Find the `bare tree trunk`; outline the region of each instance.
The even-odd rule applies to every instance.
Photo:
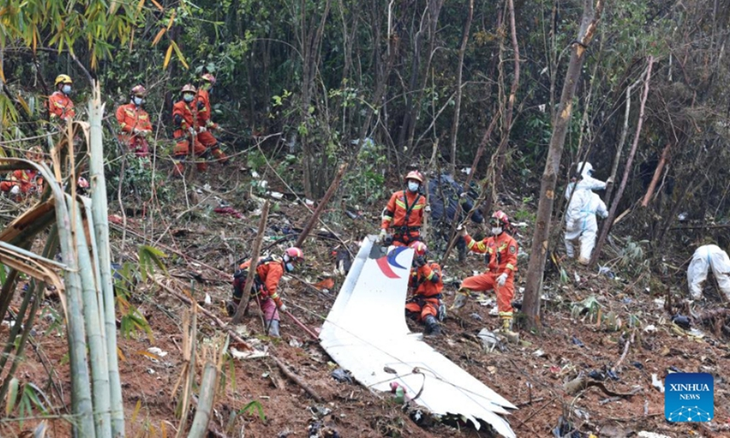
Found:
[[[662,173],[665,165],[667,161],[670,147],[671,143],[668,143],[665,147],[662,153],[660,160],[644,198],[641,203],[642,207],[647,207],[655,190]]]
[[[571,119],[573,99],[587,49],[595,34],[604,5],[603,0],[596,0],[595,6],[592,0],[584,0],[584,9],[580,28],[577,39],[572,44],[572,51],[559,106],[550,143],[550,147],[541,184],[540,197],[528,268],[523,308],[532,326],[541,325],[539,316],[541,300],[542,281],[547,251],[549,234],[558,173],[568,127]]]
[[[347,167],[347,162],[341,165],[339,170],[332,182],[329,188],[312,214],[299,236],[295,244],[296,247],[300,247],[318,220],[323,210],[338,187]]]
[[[492,163],[492,173],[493,180],[492,191],[488,192],[485,200],[484,209],[485,215],[489,216],[494,200],[494,194],[498,188],[501,182],[501,176],[504,164],[504,155],[508,145],[512,125],[514,106],[516,99],[516,94],[519,87],[520,71],[520,60],[519,49],[516,31],[514,4],[514,0],[508,0],[507,2],[509,13],[510,26],[514,63],[513,79],[507,104],[507,108],[505,114],[505,122],[503,126],[503,133],[502,138],[493,156]]]
[[[245,311],[249,304],[251,288],[253,285],[260,252],[261,245],[266,227],[270,204],[268,200],[264,204],[259,222],[257,235],[253,246],[251,262],[250,262],[248,275],[245,282],[241,300],[238,305],[236,312],[231,321],[231,325],[240,324],[243,318]]]
[[[624,123],[614,159],[610,176],[607,182],[604,200],[606,204],[610,205],[611,196],[613,191],[614,182],[617,172],[623,147],[628,131],[630,110],[632,85],[627,86],[626,95],[626,102]]]
[[[628,156],[622,180],[617,193],[611,204],[608,216],[603,225],[590,261],[590,266],[594,266],[599,258],[601,251],[616,215],[617,208],[627,184],[631,171],[633,159],[637,150],[643,123],[645,106],[649,91],[652,67],[654,60],[650,54],[648,61],[648,69],[640,104],[639,116],[635,136],[633,140],[632,148]]]
[[[457,76],[455,104],[455,111],[451,131],[451,158],[449,170],[452,175],[455,175],[456,170],[457,138],[459,125],[461,101],[462,97],[463,67],[466,48],[468,42],[471,24],[473,19],[474,4],[474,0],[469,0],[467,18],[464,25],[461,43],[459,51],[459,57],[457,71]]]

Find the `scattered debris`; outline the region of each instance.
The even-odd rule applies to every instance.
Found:
[[[677,314],[673,316],[672,317],[672,322],[681,328],[685,330],[689,330],[691,325],[689,317],[683,315]]]
[[[500,346],[500,342],[496,334],[490,331],[485,328],[483,328],[477,335],[482,342],[484,346],[486,351],[489,352],[493,351],[495,348]]]
[[[240,212],[231,207],[218,207],[212,210],[215,211],[213,212],[223,215],[229,215],[235,217],[239,219],[244,219],[244,215]]]
[[[572,340],[571,338],[573,344],[578,346],[579,347],[585,347],[585,346],[582,341],[575,336],[572,336]]]
[[[350,371],[342,368],[337,368],[331,372],[331,376],[336,380],[340,382],[353,384],[353,377]]]
[[[469,315],[471,316],[470,317],[475,320],[479,321],[483,321],[483,317],[479,314],[477,313],[473,313]]]
[[[643,438],[672,438],[670,436],[655,433],[646,431],[640,431],[637,436]]]
[[[665,388],[662,381],[658,378],[656,373],[652,373],[651,375],[652,379],[652,385],[656,388],[662,393],[666,392],[665,391]]]
[[[543,357],[547,354],[541,349],[539,349],[535,351],[531,354],[539,358],[542,357]]]
[[[652,324],[650,324],[645,327],[643,331],[649,333],[655,333],[657,330],[656,326]]]

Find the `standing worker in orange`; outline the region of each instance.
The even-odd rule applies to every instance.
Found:
[[[143,158],[148,156],[149,152],[149,146],[146,138],[151,134],[152,130],[149,115],[143,108],[146,94],[146,89],[141,85],[135,85],[130,92],[130,103],[118,107],[116,111],[116,117],[121,128],[121,132],[118,136],[120,142],[128,146],[131,151],[138,157]]]
[[[427,204],[426,197],[419,192],[423,182],[423,175],[415,170],[408,173],[405,180],[407,186],[405,190],[401,190],[393,193],[382,214],[381,230],[379,235],[380,241],[386,241],[389,227],[393,229],[392,244],[398,246],[407,246],[421,240],[420,231],[423,221],[423,216]]]
[[[75,117],[74,103],[69,96],[72,90],[72,80],[69,75],[61,74],[56,77],[55,82],[56,91],[49,96],[48,104],[48,108],[51,122],[56,123],[64,122]]]
[[[175,169],[175,174],[181,176],[184,171],[184,166],[183,161],[187,158],[192,146],[195,156],[205,158],[208,154],[206,147],[198,141],[197,137],[199,130],[199,126],[197,122],[197,111],[195,103],[195,98],[197,91],[195,87],[190,84],[186,84],[181,88],[182,99],[173,105],[173,111],[172,115],[175,128],[173,135],[177,142],[173,150],[173,158]],[[196,167],[201,173],[207,170],[207,162],[197,162]]]
[[[443,287],[441,268],[435,261],[427,260],[428,250],[427,245],[418,241],[409,246],[415,250],[413,265],[413,270],[411,275],[412,285],[415,290],[406,305],[406,315],[412,319],[425,323],[425,335],[441,335],[441,330],[438,322],[441,303],[441,294]]]
[[[220,129],[219,125],[211,120],[211,114],[210,95],[216,82],[216,78],[211,73],[204,73],[201,78],[203,81],[199,88],[196,96],[197,118],[199,128],[199,132],[197,138],[206,148],[208,148],[216,159],[223,164],[228,163],[228,158],[225,153],[221,150],[217,139],[212,135],[210,131]]]
[[[508,332],[512,331],[513,314],[512,301],[514,297],[514,274],[517,269],[517,263],[518,245],[516,241],[506,230],[511,228],[509,220],[506,214],[500,210],[494,213],[490,219],[491,230],[492,236],[486,238],[481,241],[475,241],[467,232],[465,227],[460,226],[460,230],[470,251],[486,254],[487,269],[484,273],[464,279],[459,290],[462,295],[458,295],[454,304],[456,308],[463,306],[465,297],[471,291],[482,291],[495,290],[499,315],[502,320],[504,330]]]
[[[296,266],[303,261],[303,251],[296,247],[289,247],[281,258],[276,256],[260,257],[256,267],[251,298],[257,300],[264,315],[265,324],[269,335],[280,338],[279,323],[279,311],[286,313],[287,309],[277,292],[280,280],[285,272],[293,272]],[[232,300],[227,305],[227,310],[230,316],[234,315],[242,298],[251,260],[249,259],[240,265],[234,276]]]

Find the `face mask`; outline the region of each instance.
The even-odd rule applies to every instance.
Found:
[[[134,104],[138,106],[141,106],[145,101],[143,98],[134,96],[133,100]]]
[[[67,95],[70,94],[70,93],[72,89],[71,85],[63,85],[62,90],[63,93]]]
[[[285,264],[285,268],[287,272],[293,272],[294,270],[294,265],[292,263],[288,262],[286,263]]]
[[[492,234],[496,236],[501,234],[502,232],[502,228],[500,227],[492,227],[491,230]]]
[[[194,100],[194,95],[192,94],[184,94],[183,96],[183,100],[186,102],[192,102],[193,98]]]
[[[408,184],[408,190],[412,192],[417,192],[419,188],[419,183],[413,181],[409,181]]]

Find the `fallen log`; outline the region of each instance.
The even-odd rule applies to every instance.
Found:
[[[321,403],[325,401],[318,393],[296,375],[282,362],[277,358],[271,355],[271,357],[282,372],[285,376],[302,388],[308,394],[317,401]]]

